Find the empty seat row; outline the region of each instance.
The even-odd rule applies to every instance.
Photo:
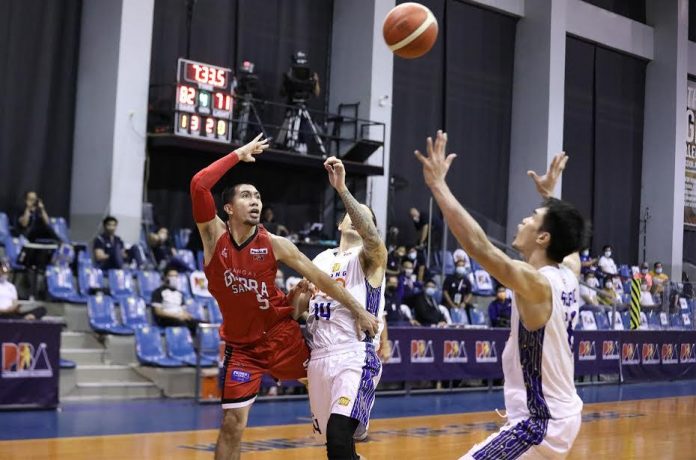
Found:
[[[165,345],[162,340],[162,333],[160,328],[149,326],[142,326],[135,329],[136,354],[140,363],[144,365],[171,368],[171,367],[196,366],[198,358],[195,351],[192,338],[189,331],[186,327],[169,327],[164,330]],[[219,333],[217,328],[200,328],[200,365],[206,367],[214,366],[218,364],[220,341]]]

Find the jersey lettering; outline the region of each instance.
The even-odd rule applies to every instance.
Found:
[[[318,302],[313,305],[313,313],[316,320],[323,318],[329,321],[331,314],[331,302]]]

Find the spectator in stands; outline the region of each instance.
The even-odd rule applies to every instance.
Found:
[[[600,304],[606,306],[611,306],[616,303],[620,304],[622,300],[620,295],[617,294],[613,280],[611,278],[607,278],[604,283],[604,288],[598,297]]]
[[[669,283],[669,278],[663,271],[663,267],[661,262],[655,262],[653,271],[651,272],[651,276],[653,281],[652,288],[652,293],[662,300],[663,293],[666,287]]]
[[[652,276],[649,272],[649,266],[647,262],[643,262],[640,267],[639,272],[634,275],[633,279],[638,279],[647,283],[649,289],[652,289],[653,279],[652,281]]]
[[[414,308],[415,318],[422,326],[434,326],[443,327],[447,325],[446,319],[435,299],[435,295],[437,288],[435,282],[432,280],[428,280],[425,284],[425,288],[421,294],[414,299]]]
[[[264,227],[267,230],[271,233],[280,236],[289,236],[289,231],[284,225],[274,222],[274,212],[272,207],[268,206],[263,208],[262,219],[261,223]]]
[[[50,220],[43,201],[35,191],[29,191],[24,194],[24,203],[23,210],[17,213],[17,218],[15,224],[16,231],[32,242],[41,239],[45,240],[60,241],[60,237],[58,236],[50,225]]]
[[[496,298],[488,305],[488,312],[492,327],[500,327],[509,328],[511,323],[511,300],[507,296],[507,290],[505,286],[499,285],[496,291]]]
[[[175,269],[168,269],[165,274],[164,284],[152,292],[152,305],[154,312],[155,321],[159,327],[185,326],[188,327],[192,335],[195,335],[197,327],[200,321],[194,318],[186,311],[184,295],[178,288],[178,271]]]
[[[168,228],[164,226],[159,226],[156,232],[149,233],[148,238],[148,243],[155,259],[159,270],[164,270],[168,268],[173,268],[178,271],[185,272],[191,271],[196,267],[191,267],[185,262],[176,256],[176,252],[175,248],[171,246]]]
[[[640,303],[641,307],[651,307],[655,306],[655,302],[653,297],[650,291],[650,289],[646,281],[642,279],[641,284],[641,290]]]
[[[425,251],[428,247],[428,238],[430,235],[430,247],[431,251],[437,252],[440,248],[442,236],[442,217],[436,212],[433,213],[429,222],[428,213],[412,207],[409,212],[410,216],[414,223],[417,234],[415,245],[416,247]]]
[[[599,282],[596,277],[594,271],[590,271],[585,274],[584,284],[580,284],[580,299],[579,303],[581,307],[585,305],[592,305],[594,306],[599,305],[599,300],[596,291],[590,288],[599,288]]]
[[[626,292],[623,281],[620,275],[616,275],[612,277],[613,287],[614,285],[614,290],[618,297],[620,302],[622,301],[623,297]],[[627,289],[630,289],[630,283],[628,284],[629,288]]]
[[[598,262],[599,267],[602,272],[606,275],[614,275],[618,273],[617,267],[612,257],[612,249],[610,245],[606,245],[603,249],[603,254],[600,258]]]
[[[469,270],[470,268],[470,259],[466,253],[462,248],[459,248],[453,252],[453,262],[456,264],[459,260],[464,261],[465,265]]]
[[[419,282],[423,282],[426,272],[426,259],[424,250],[414,246],[409,249],[406,255],[406,259],[411,261],[413,265],[414,272]]]
[[[18,296],[17,291],[14,285],[10,280],[11,270],[9,263],[3,260],[0,264],[0,320],[5,319],[23,319],[30,320],[41,319],[46,313],[45,307],[38,307],[28,311],[20,312],[20,305],[18,301]]]
[[[413,272],[413,261],[406,259],[402,261],[401,272],[398,278],[397,297],[399,303],[405,303],[411,305],[412,299],[422,291],[422,284],[417,279]]]
[[[475,307],[471,304],[472,292],[472,287],[471,283],[466,275],[466,264],[462,259],[456,262],[454,274],[447,276],[443,284],[443,303],[449,309],[451,314],[452,309],[464,309],[470,325],[471,323],[471,310]]]
[[[121,269],[126,255],[126,251],[122,239],[115,234],[118,226],[118,220],[112,216],[106,216],[102,222],[103,232],[94,239],[93,246],[93,253],[96,264],[99,268],[105,271],[111,269]]]
[[[590,271],[591,268],[595,266],[598,262],[598,258],[592,258],[590,254],[589,248],[586,248],[581,251],[580,255],[581,267],[581,274],[585,274]]]
[[[403,325],[407,326],[411,324],[418,325],[417,321],[411,319],[401,310],[401,304],[397,298],[398,278],[395,276],[388,276],[386,280],[385,293],[385,316],[386,320],[389,325]]]
[[[387,275],[393,275],[398,276],[400,272],[402,262],[406,254],[406,250],[405,246],[398,246],[395,250],[391,251],[388,256],[386,272]]]
[[[390,253],[398,246],[399,234],[399,228],[395,226],[391,226],[388,230],[387,235],[387,239],[386,241],[387,247]]]

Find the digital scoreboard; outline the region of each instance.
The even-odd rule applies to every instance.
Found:
[[[231,143],[231,123],[233,112],[233,99],[232,94],[233,78],[231,69],[201,63],[181,58],[178,61],[175,112],[175,124],[174,131],[176,135],[225,143]]]

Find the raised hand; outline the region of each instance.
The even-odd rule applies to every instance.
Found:
[[[427,157],[417,150],[414,153],[423,166],[423,174],[426,183],[430,188],[439,183],[443,182],[451,164],[457,155],[453,153],[446,155],[447,134],[438,129],[434,145],[431,137],[427,138],[426,143]]]
[[[329,182],[333,188],[340,192],[346,189],[345,180],[345,168],[341,160],[335,157],[336,156],[331,156],[324,161],[324,166],[328,173]]]
[[[539,176],[536,172],[530,170],[526,174],[532,178],[539,194],[544,198],[552,197],[558,180],[565,168],[568,158],[564,151],[554,156],[547,171],[543,176]]]
[[[254,156],[261,153],[269,147],[269,139],[260,139],[264,135],[260,133],[251,141],[247,144],[243,146],[236,150],[236,152],[240,160],[246,162],[255,162],[256,160]]]

